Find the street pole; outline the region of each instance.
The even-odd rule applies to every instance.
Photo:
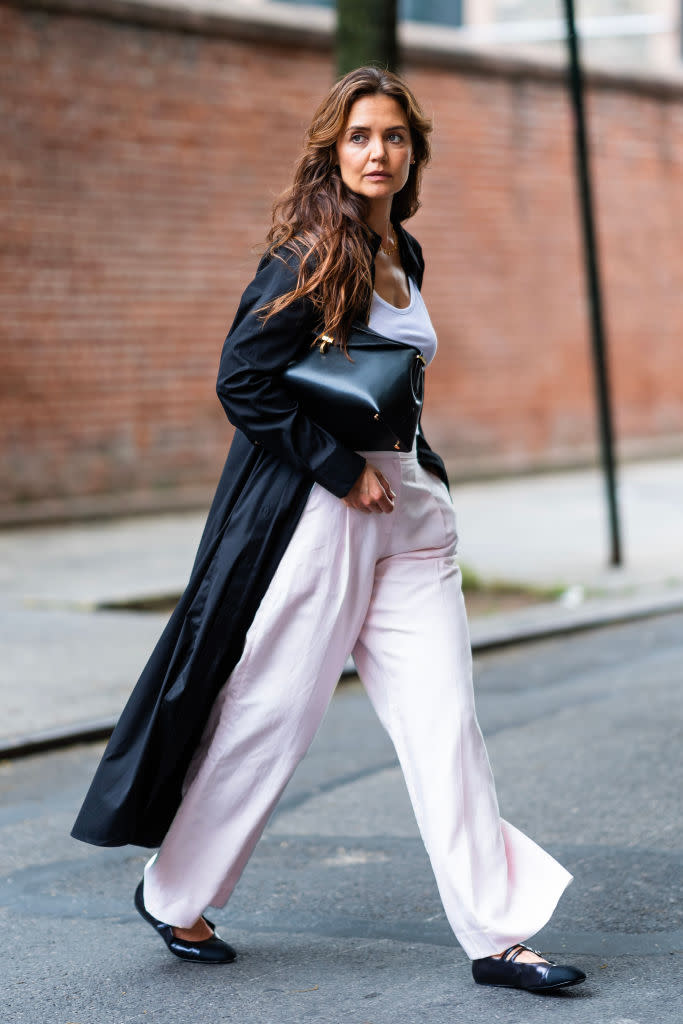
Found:
[[[606,342],[602,306],[589,165],[589,153],[583,99],[583,86],[573,0],[564,0],[567,25],[567,38],[570,62],[570,88],[574,115],[576,163],[583,232],[585,265],[590,315],[595,384],[600,434],[601,451],[608,506],[610,541],[610,564],[615,567],[622,564],[620,529],[616,489],[613,430],[608,376]]]
[[[398,65],[397,20],[397,0],[337,0],[337,28],[336,37],[337,69],[340,76],[358,67],[373,63],[394,71]]]

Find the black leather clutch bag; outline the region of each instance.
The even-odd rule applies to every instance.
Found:
[[[300,403],[307,415],[352,450],[387,450],[410,451],[413,446],[423,401],[425,360],[417,348],[385,337],[362,325],[354,325],[347,343],[347,356],[326,334],[299,360],[291,363],[282,374],[285,386]]]

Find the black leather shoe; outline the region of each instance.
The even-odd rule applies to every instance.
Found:
[[[472,961],[472,975],[477,984],[494,985],[521,989],[532,992],[545,992],[578,984],[587,979],[583,971],[568,965],[557,965],[549,961],[538,963],[514,962],[524,949],[543,955],[523,944],[515,944],[504,951],[500,958],[491,956]]]
[[[211,964],[229,963],[235,960],[237,954],[233,948],[216,934],[214,924],[204,917],[205,922],[213,929],[214,933],[209,939],[193,942],[180,939],[175,936],[171,926],[153,917],[147,910],[144,904],[143,888],[144,880],[139,883],[135,893],[134,902],[136,908],[142,917],[153,926],[161,936],[170,951],[179,958],[196,963]]]

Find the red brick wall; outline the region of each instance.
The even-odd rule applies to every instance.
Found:
[[[241,290],[249,280],[274,195],[286,185],[308,116],[332,78],[330,53],[323,48],[250,41],[0,4],[0,293],[0,436],[2,501],[23,501],[211,483],[221,466],[231,432],[213,391],[218,355]],[[544,465],[582,458],[594,451],[594,411],[586,312],[572,172],[571,127],[563,82],[555,76],[466,62],[446,68],[421,62],[407,65],[406,73],[435,122],[434,161],[425,178],[423,209],[409,226],[422,241],[429,264],[424,290],[440,339],[440,354],[428,377],[427,433],[457,471],[475,472],[487,467]],[[683,94],[595,83],[590,96],[602,252],[618,436],[654,450],[683,438],[683,272],[679,251],[683,218]]]

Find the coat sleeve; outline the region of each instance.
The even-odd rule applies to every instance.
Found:
[[[417,429],[416,444],[419,463],[435,474],[449,487],[449,481],[443,460],[430,446],[422,430],[420,422]],[[405,232],[406,237],[411,248],[413,257],[415,261],[418,287],[421,288],[425,269],[425,262],[420,244],[413,236]]]
[[[418,424],[417,436],[416,437],[417,456],[420,464],[437,475],[445,484],[448,487],[450,487],[448,476],[444,463],[440,456],[432,450],[426,439],[422,430],[421,424]]]
[[[237,313],[222,350],[217,383],[217,393],[230,422],[253,443],[262,446],[314,480],[339,497],[346,495],[362,472],[366,459],[341,444],[330,434],[307,416],[281,383],[280,376],[286,365],[303,352],[311,342],[315,328],[315,310],[309,300],[298,300],[265,322],[257,312],[263,305],[294,287],[297,275],[292,258],[282,259],[275,257],[261,261],[255,277],[243,294]]]

